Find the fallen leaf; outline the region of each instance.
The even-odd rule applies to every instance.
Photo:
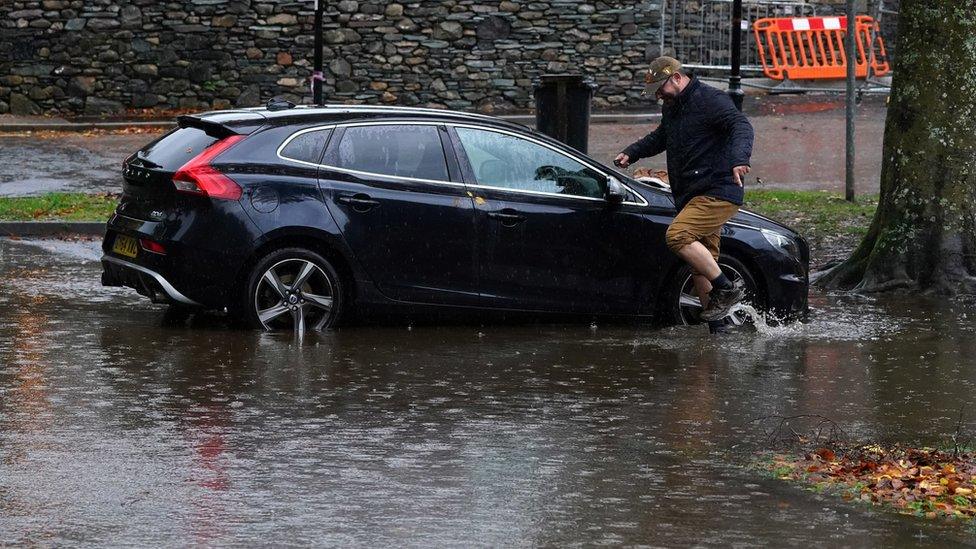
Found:
[[[835,460],[836,456],[835,452],[827,448],[820,448],[813,453],[818,456],[825,461],[831,462]]]

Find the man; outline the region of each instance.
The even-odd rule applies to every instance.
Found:
[[[682,72],[680,62],[670,57],[659,57],[652,62],[645,76],[645,93],[663,101],[663,118],[658,128],[626,149],[616,157],[615,164],[625,168],[637,161],[667,151],[668,175],[678,213],[665,235],[668,247],[691,266],[696,291],[703,307],[701,319],[708,321],[712,333],[720,332],[730,309],[744,298],[743,282],[729,280],[718,265],[721,227],[737,212],[743,201],[743,178],[750,170],[750,159],[754,137],[752,126],[727,95]]]

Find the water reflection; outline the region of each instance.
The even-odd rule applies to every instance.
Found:
[[[834,296],[817,296],[814,323],[779,333],[741,333],[719,341],[685,327],[655,331],[633,326],[567,326],[363,327],[310,336],[299,346],[291,336],[231,330],[218,318],[196,317],[184,325],[124,293],[99,293],[96,265],[80,254],[51,253],[21,244],[0,243],[0,522],[0,543],[129,542],[213,545],[272,539],[291,544],[395,545],[736,544],[833,542],[862,545],[945,543],[966,533],[865,511],[770,482],[740,467],[766,440],[752,419],[769,415],[820,414],[833,418],[856,437],[932,441],[948,434],[973,387],[972,329],[962,315],[974,313],[971,304],[949,307],[919,299],[886,303]]]

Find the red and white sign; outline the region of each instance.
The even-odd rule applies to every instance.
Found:
[[[847,28],[847,17],[813,17],[811,18],[783,18],[775,20],[779,31],[800,31],[823,30],[839,30]]]

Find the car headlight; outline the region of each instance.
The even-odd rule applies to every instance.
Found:
[[[781,233],[767,229],[761,229],[761,233],[769,244],[782,251],[790,257],[797,258],[800,256],[798,245],[794,239]]]

